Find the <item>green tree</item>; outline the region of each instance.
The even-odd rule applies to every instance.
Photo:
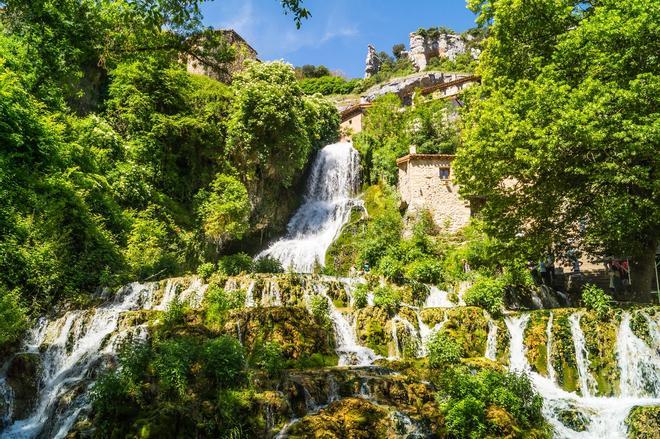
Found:
[[[17,290],[10,291],[0,287],[0,346],[12,342],[16,341],[26,327],[27,323],[26,310],[21,303],[21,297]]]
[[[587,2],[538,2],[523,6],[516,1],[474,2],[492,21],[480,67],[485,83],[471,93],[464,116],[463,144],[456,162],[456,174],[465,197],[483,197],[486,201],[482,214],[486,222],[487,231],[530,256],[541,254],[551,247],[560,253],[568,247],[587,250],[593,254],[631,256],[633,289],[636,299],[647,301],[653,275],[653,261],[660,228],[660,187],[657,176],[660,162],[656,147],[660,142],[657,102],[660,92],[660,61],[649,53],[658,53],[660,11],[651,0]]]
[[[219,174],[211,185],[211,191],[208,197],[199,209],[205,235],[219,246],[229,240],[239,238],[243,235],[248,228],[248,222],[250,211],[250,205],[246,188],[239,180],[232,176]]]

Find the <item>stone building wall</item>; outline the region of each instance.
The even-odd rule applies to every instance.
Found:
[[[220,71],[213,68],[212,66],[191,57],[186,58],[186,66],[189,73],[204,75],[226,83],[230,83],[234,74],[242,70],[246,60],[258,60],[256,50],[251,47],[240,35],[233,30],[229,29],[215,30],[223,36],[227,43],[235,49],[235,59],[227,65],[223,66],[227,70]]]
[[[459,198],[458,187],[453,181],[452,155],[428,154],[411,154],[396,160],[399,170],[398,188],[402,201],[407,204],[408,214],[414,214],[422,210],[427,209],[432,213],[435,223],[442,228],[454,232],[468,223],[471,213],[469,202]],[[448,175],[441,175],[441,170],[448,170]]]

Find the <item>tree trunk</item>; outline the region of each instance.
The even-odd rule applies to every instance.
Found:
[[[648,303],[653,300],[653,296],[650,292],[655,284],[655,257],[657,245],[657,240],[654,239],[649,241],[639,254],[630,259],[630,265],[631,287],[630,300],[642,303]]]

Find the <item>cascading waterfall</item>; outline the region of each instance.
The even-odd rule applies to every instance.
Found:
[[[441,290],[435,286],[429,284],[429,293],[424,304],[424,308],[447,308],[456,306],[448,298],[448,292]]]
[[[560,388],[550,379],[532,371],[527,360],[524,338],[524,334],[529,318],[529,314],[523,314],[516,316],[508,316],[505,321],[510,334],[510,362],[509,367],[511,371],[528,374],[535,388],[543,398],[543,415],[554,430],[555,437],[562,438],[583,438],[587,439],[618,438],[625,439],[628,431],[624,421],[632,408],[636,406],[660,405],[660,395],[656,394],[649,398],[636,393],[629,396],[609,397],[580,396],[575,393],[567,392]],[[563,413],[578,413],[586,422],[585,431],[576,431],[563,424],[561,420]],[[629,340],[632,333],[624,316],[622,323],[622,328],[629,328],[619,332],[618,339]],[[656,352],[650,352],[651,358],[639,358],[640,362],[657,362],[659,354]],[[659,369],[655,369],[653,373],[653,378],[656,382],[660,377]],[[581,333],[581,329],[572,331],[573,338]],[[582,349],[583,343],[575,343],[576,349]],[[623,361],[619,357],[619,368],[624,369]],[[578,323],[580,318],[575,318]]]
[[[660,396],[660,355],[634,334],[630,326],[631,316],[629,312],[623,314],[617,337],[617,352],[620,368],[620,395],[626,397],[645,396]],[[653,325],[649,324],[649,331],[654,342],[658,337],[658,326],[655,321]]]
[[[574,313],[569,318],[570,325],[575,352],[575,359],[579,377],[580,389],[583,396],[588,397],[594,394],[596,390],[596,382],[589,371],[590,362],[588,358],[588,352],[583,332],[580,325],[581,313]]]
[[[319,151],[312,167],[303,203],[289,222],[286,236],[261,253],[258,257],[272,257],[278,259],[286,269],[291,267],[294,271],[308,273],[312,272],[316,263],[324,264],[325,253],[350,217],[352,207],[362,205],[355,197],[359,186],[359,155],[349,142],[339,142],[325,147]]]
[[[195,280],[188,288],[179,293],[178,280],[171,280],[166,286],[163,296],[159,298],[159,283],[133,283],[120,289],[112,302],[94,309],[70,311],[58,319],[53,320],[41,319],[29,335],[24,345],[24,354],[35,355],[41,363],[40,391],[34,410],[28,418],[15,420],[0,434],[1,438],[32,438],[38,436],[61,438],[65,436],[80,414],[89,409],[88,390],[93,383],[93,371],[104,368],[104,359],[113,356],[124,340],[141,340],[146,337],[146,328],[142,325],[123,327],[121,317],[126,312],[143,309],[165,309],[175,298],[195,305],[200,304],[206,289],[199,280]]]
[[[324,286],[317,286],[317,293],[324,297],[328,303],[330,312],[330,316],[334,329],[336,345],[336,351],[339,357],[338,366],[367,366],[372,364],[378,357],[373,350],[358,344],[353,326],[351,325],[342,312],[337,309],[325,290]]]

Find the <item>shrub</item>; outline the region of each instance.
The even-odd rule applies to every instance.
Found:
[[[404,264],[402,262],[400,258],[394,255],[388,254],[381,259],[378,266],[378,271],[387,279],[393,282],[400,283],[403,281]]]
[[[358,284],[353,293],[353,302],[352,306],[357,309],[363,308],[367,306],[368,302],[369,286],[366,284]]]
[[[504,286],[501,280],[484,276],[480,276],[473,284],[463,297],[466,304],[472,306],[478,306],[487,310],[492,316],[496,317],[500,315],[504,306]]]
[[[251,257],[244,253],[237,253],[239,254],[230,255],[221,257],[218,263],[218,270],[228,276],[235,276],[244,273],[251,272],[253,267],[253,261]]]
[[[212,324],[219,325],[223,323],[226,314],[228,310],[239,308],[243,306],[245,302],[245,294],[242,290],[238,290],[229,292],[215,285],[211,285],[205,297],[205,318],[207,323]]]
[[[259,273],[283,273],[284,271],[282,264],[278,259],[272,258],[267,256],[258,259],[254,261],[254,272]]]
[[[164,341],[158,344],[156,351],[156,355],[152,363],[154,371],[159,380],[160,389],[165,393],[181,398],[184,396],[188,387],[188,380],[191,366],[197,354],[197,347],[192,340],[184,338],[177,338]]]
[[[202,353],[203,367],[206,375],[210,379],[218,386],[224,388],[234,388],[243,383],[245,379],[245,358],[244,349],[237,339],[227,336],[222,336],[204,343]]]
[[[272,377],[276,376],[278,373],[286,367],[286,361],[282,347],[279,343],[273,342],[267,342],[257,347],[253,355],[253,365],[258,368],[264,370]]]
[[[435,369],[441,368],[449,364],[458,362],[462,355],[462,349],[460,344],[448,334],[444,332],[436,332],[428,342],[427,346],[429,366]]]
[[[314,317],[318,323],[322,326],[326,328],[331,328],[332,323],[330,315],[330,308],[329,299],[324,296],[319,295],[311,296],[310,303],[310,309]]]
[[[485,370],[475,373],[460,367],[448,369],[442,376],[440,386],[443,392],[440,396],[443,401],[441,408],[445,415],[447,432],[450,437],[467,437],[472,438],[509,436],[512,431],[521,430],[543,429],[544,423],[541,411],[543,400],[535,391],[528,377],[523,374],[508,373],[490,370]],[[489,416],[499,412],[500,416]]]
[[[198,267],[197,272],[198,276],[205,280],[207,280],[212,276],[215,271],[215,268],[213,263],[203,263]]]
[[[582,300],[583,304],[587,309],[595,311],[598,317],[601,318],[605,317],[611,309],[612,301],[611,297],[603,290],[595,285],[591,284],[586,284],[582,291]]]
[[[387,285],[383,285],[376,288],[374,292],[374,305],[382,308],[390,315],[396,314],[400,306],[401,302],[401,297],[398,291]]]
[[[434,284],[439,282],[441,275],[441,269],[439,261],[434,258],[429,257],[416,260],[406,266],[405,271],[406,278],[418,282]]]
[[[181,301],[176,297],[168,306],[166,311],[163,317],[163,323],[165,327],[170,328],[177,325],[184,323],[186,313],[188,310],[187,304]]]
[[[0,286],[0,346],[4,344],[16,341],[19,337],[27,325],[26,310],[21,304],[19,290],[14,290],[8,291]]]

